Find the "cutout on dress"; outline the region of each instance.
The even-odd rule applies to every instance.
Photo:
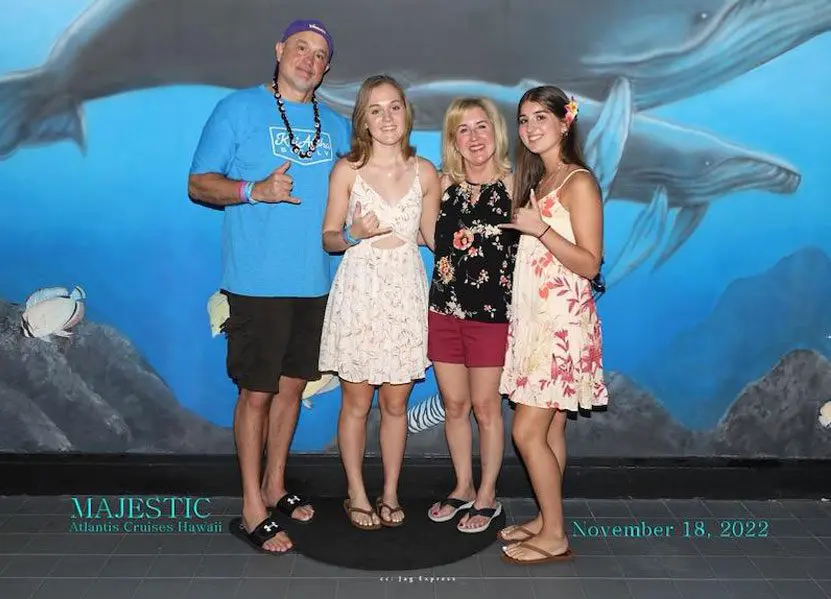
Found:
[[[372,247],[378,249],[387,250],[394,249],[403,245],[407,242],[399,236],[394,231],[385,235],[379,236],[376,240],[372,242]]]
[[[416,167],[415,175],[404,193],[394,202],[388,202],[358,171],[357,176],[358,183],[363,187],[365,191],[374,196],[376,202],[385,209],[396,209],[402,201],[406,200],[418,182],[418,171]],[[370,243],[374,249],[389,250],[397,248],[407,243],[407,240],[403,238],[394,231],[379,236]],[[381,222],[378,226],[382,228],[392,227],[387,223]]]

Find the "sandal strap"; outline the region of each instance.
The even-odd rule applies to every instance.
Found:
[[[496,513],[497,508],[471,508],[468,512],[469,519],[477,516],[483,516],[492,519]]]
[[[402,506],[394,507],[383,501],[381,497],[376,500],[376,510],[380,511],[385,508],[385,509],[389,510],[390,514],[388,515],[392,516],[392,514],[399,512],[403,513]]]
[[[252,531],[248,535],[252,540],[260,546],[263,546],[268,541],[284,530],[283,529],[278,522],[270,518],[266,518]]]
[[[393,507],[383,501],[381,497],[376,498],[376,509],[379,517],[385,522],[390,524],[403,522],[403,517],[401,521],[397,521],[393,520],[393,514],[398,513],[404,514],[403,506]],[[386,518],[382,515],[385,508],[389,511]]]
[[[535,536],[530,530],[521,525],[513,525],[512,530],[502,535],[506,534],[510,535],[516,532],[519,532],[523,534],[528,538]]]
[[[284,514],[291,516],[295,509],[305,506],[310,505],[310,501],[305,496],[298,494],[287,493],[276,503],[275,507]]]
[[[517,544],[517,547],[521,547],[524,549],[530,549],[531,551],[535,551],[541,555],[546,558],[553,558],[564,557],[571,554],[571,548],[566,549],[563,553],[550,553],[532,544],[527,541],[522,541]],[[516,558],[520,561],[527,561],[520,558]]]
[[[405,512],[401,506],[393,508],[392,506],[381,501],[378,505],[379,510],[385,509],[389,510],[389,514],[390,516],[395,513],[401,512],[401,513]]]
[[[551,558],[556,557],[555,555],[550,553],[535,546],[525,541],[518,543],[519,547],[532,550],[543,556],[547,558]]]
[[[440,502],[440,507],[450,506],[454,508],[454,509],[458,509],[463,506],[471,502],[457,498],[451,497],[447,497]]]
[[[367,509],[359,508],[352,506],[351,502],[347,499],[344,503],[345,507],[349,513],[358,513],[370,516],[376,513],[371,509]]]

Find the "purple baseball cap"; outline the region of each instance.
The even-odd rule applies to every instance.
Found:
[[[328,30],[322,22],[318,20],[308,19],[302,19],[294,21],[288,25],[283,34],[280,42],[284,42],[292,35],[305,31],[312,31],[324,37],[327,42],[329,51],[329,60],[330,62],[334,51],[334,44],[333,39]]]

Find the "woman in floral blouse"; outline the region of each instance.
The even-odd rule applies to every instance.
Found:
[[[502,461],[504,438],[499,383],[506,352],[513,269],[519,236],[516,232],[500,229],[498,225],[509,222],[511,214],[511,178],[506,125],[499,112],[488,99],[464,98],[453,101],[445,114],[442,138],[443,195],[435,232],[435,262],[429,299],[428,336],[428,357],[432,360],[445,409],[445,430],[457,480],[455,487],[447,497],[430,508],[428,515],[435,522],[448,522],[461,510],[468,510],[458,524],[460,532],[473,533],[485,531],[503,507],[496,500],[496,482]],[[482,477],[477,490],[472,478],[472,432],[470,420],[471,408],[479,426]]]

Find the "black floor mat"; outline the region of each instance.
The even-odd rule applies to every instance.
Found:
[[[434,500],[424,499],[408,499],[404,497],[399,499],[407,517],[403,526],[369,531],[358,530],[351,525],[343,508],[343,498],[314,498],[315,518],[311,523],[297,524],[284,517],[279,518],[291,535],[296,552],[320,562],[358,570],[390,571],[423,569],[455,562],[480,552],[497,541],[496,532],[505,526],[504,507],[501,514],[493,519],[488,530],[474,534],[461,533],[455,527],[465,512],[460,512],[453,520],[443,523],[433,523],[426,515]]]

